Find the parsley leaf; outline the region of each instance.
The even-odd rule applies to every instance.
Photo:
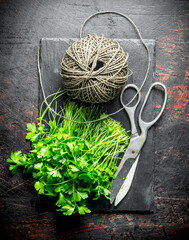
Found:
[[[40,194],[44,194],[44,183],[43,183],[39,181],[35,182],[34,186],[35,188],[39,193]]]
[[[36,131],[36,127],[35,123],[28,123],[27,126],[27,131],[35,132]]]

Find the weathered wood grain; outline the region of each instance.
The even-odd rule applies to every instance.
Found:
[[[1,239],[109,239],[187,239],[189,230],[188,203],[188,120],[187,114],[188,106],[188,62],[188,1],[164,0],[157,1],[153,0],[142,1],[136,0],[100,1],[69,0],[41,1],[17,0],[13,1],[7,0],[0,0],[0,51],[1,55],[0,62],[0,114],[1,128],[0,149],[1,153],[0,162],[0,201]],[[153,214],[93,214],[86,216],[64,217],[54,211],[48,212],[47,208],[38,209],[36,205],[37,200],[29,176],[23,176],[20,170],[14,177],[9,173],[6,159],[12,151],[19,150],[27,151],[29,145],[25,140],[25,123],[35,120],[38,114],[38,102],[37,48],[40,38],[47,37],[67,37],[77,38],[80,27],[84,19],[94,12],[104,10],[115,10],[129,15],[136,23],[141,31],[143,38],[157,39],[156,54],[156,80],[164,82],[168,88],[168,102],[166,110],[156,126],[155,133],[155,187],[155,210]],[[98,33],[102,33],[111,38],[137,38],[136,33],[124,19],[113,15],[104,16],[89,21],[84,31],[84,35],[94,30]]]
[[[46,239],[48,240],[53,239],[89,239],[98,240],[103,239],[107,240],[111,239],[115,240],[120,239],[176,239],[187,239],[188,230],[189,224],[188,225],[187,202],[188,201],[179,199],[179,200],[156,198],[156,210],[154,214],[92,214],[85,216],[64,217],[60,214],[50,213],[44,213],[29,216],[27,220],[23,221],[21,220],[17,222],[3,223],[2,228],[3,236],[7,239],[13,239],[18,240],[23,238],[27,240]]]
[[[119,1],[108,0],[104,1],[81,0],[53,1],[48,0],[44,1],[36,1],[20,0],[12,1],[9,0],[5,1],[1,1],[0,13],[1,17],[0,21],[1,25],[0,31],[1,37],[1,43],[19,43],[33,44],[37,45],[39,39],[45,37],[54,38],[62,37],[70,37],[75,38],[79,37],[79,30],[84,20],[90,15],[98,11],[111,10],[126,13],[135,22],[141,31],[143,38],[156,39],[166,41],[188,41],[188,1],[179,1],[165,0],[157,1],[156,0],[140,1],[136,0],[132,1],[117,0]],[[98,16],[87,23],[84,34],[91,33],[104,33],[105,37],[118,38],[138,38],[135,31],[127,20],[122,17],[113,14]]]

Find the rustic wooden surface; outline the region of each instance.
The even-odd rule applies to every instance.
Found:
[[[26,0],[0,0],[0,90],[1,94],[0,109],[0,130],[1,134],[0,143],[1,154],[0,165],[0,233],[1,239],[100,239],[186,239],[189,233],[188,202],[188,121],[188,78],[189,74],[187,58],[188,54],[188,1],[170,0],[149,0],[143,1],[135,0],[131,1],[125,0],[110,1],[74,0],[34,1]],[[30,148],[29,144],[25,139],[25,124],[36,120],[38,113],[38,80],[36,54],[40,38],[45,37],[69,37],[73,38],[78,37],[78,31],[84,19],[94,12],[103,10],[112,10],[122,12],[129,15],[138,26],[144,39],[156,39],[156,71],[155,76],[156,80],[165,83],[168,89],[168,101],[165,112],[155,127],[155,184],[154,188],[155,196],[155,211],[151,214],[116,213],[108,214],[97,213],[84,216],[65,217],[53,210],[48,211],[48,206],[44,206],[34,190],[29,176],[24,176],[20,170],[14,176],[9,172],[6,160],[12,151],[21,150],[25,152]],[[102,33],[111,38],[137,38],[136,33],[126,20],[115,15],[104,15],[90,21],[85,29],[84,34],[90,33],[92,29],[97,33]]]

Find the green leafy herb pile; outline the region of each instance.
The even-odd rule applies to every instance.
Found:
[[[14,174],[20,166],[24,167],[23,172],[32,174],[34,179],[34,186],[38,193],[52,197],[56,199],[57,211],[61,211],[65,215],[71,215],[77,213],[82,214],[91,213],[87,206],[87,201],[89,198],[94,200],[98,199],[103,195],[108,199],[110,194],[111,179],[115,178],[116,164],[119,154],[124,151],[128,144],[129,138],[127,133],[118,122],[110,118],[96,122],[82,124],[63,119],[61,123],[59,118],[57,121],[55,115],[51,114],[50,120],[45,123],[49,125],[47,129],[44,124],[44,116],[48,109],[46,109],[44,113],[38,118],[37,123],[27,123],[27,134],[26,139],[31,141],[31,149],[28,154],[24,154],[20,151],[11,154],[11,157],[7,160],[10,165],[9,169]],[[92,108],[83,107],[79,107],[73,102],[68,102],[62,111],[65,117],[77,121],[89,121],[105,116],[102,114]]]

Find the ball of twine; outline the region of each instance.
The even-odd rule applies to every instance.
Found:
[[[75,99],[90,103],[97,103],[106,102],[115,98],[125,84],[128,78],[128,54],[124,52],[120,45],[116,42],[104,37],[103,35],[98,36],[96,35],[88,35],[87,37],[79,39],[78,41],[74,42],[72,46],[69,47],[61,63],[61,75],[63,79],[63,84],[66,91],[68,95]]]

